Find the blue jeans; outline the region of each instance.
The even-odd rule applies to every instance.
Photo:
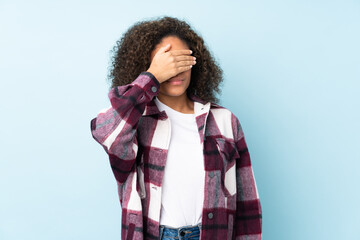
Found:
[[[169,226],[164,225],[160,225],[160,229],[159,227],[160,233],[160,240],[171,240],[175,239],[182,240],[199,240],[200,234],[201,224],[199,224],[192,226],[190,225],[177,228],[173,228]]]

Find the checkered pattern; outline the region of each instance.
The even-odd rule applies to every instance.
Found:
[[[122,219],[121,240],[128,240],[159,239],[159,228],[161,204],[162,183],[170,139],[170,120],[164,111],[160,112],[153,99],[159,93],[160,83],[150,72],[142,72],[132,83],[112,88],[108,95],[111,103],[110,107],[99,112],[96,117],[91,120],[91,132],[93,137],[105,150],[108,155],[111,167],[117,183],[120,202],[122,209]],[[194,102],[194,109],[200,140],[203,145],[205,176],[205,185],[200,240],[234,239],[239,240],[257,240],[262,238],[262,212],[256,184],[248,150],[240,123],[236,116],[229,110],[219,105],[204,101],[195,96],[189,96]]]

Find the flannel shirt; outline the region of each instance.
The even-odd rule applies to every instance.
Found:
[[[90,124],[92,136],[105,150],[108,156],[111,168],[117,183],[117,189],[122,211],[121,240],[128,240],[159,239],[159,228],[161,204],[162,183],[171,133],[170,120],[164,111],[160,112],[153,99],[159,92],[160,83],[151,72],[142,72],[132,83],[112,88],[108,95],[111,105],[98,113],[96,117],[92,119]],[[204,155],[205,185],[201,227],[200,240],[228,240],[232,239],[241,240],[255,240],[262,239],[262,213],[259,196],[248,150],[241,125],[237,117],[229,110],[217,104],[204,101],[193,94],[190,98],[194,101],[194,111]]]

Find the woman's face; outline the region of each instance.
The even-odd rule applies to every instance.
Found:
[[[184,94],[186,94],[186,90],[188,87],[190,83],[191,77],[191,69],[188,70],[183,72],[182,72],[175,76],[165,81],[160,84],[159,95],[174,96],[180,96]],[[156,53],[161,47],[165,46],[170,43],[171,45],[170,49],[167,51],[178,50],[182,50],[186,49],[189,50],[189,48],[186,43],[177,37],[175,36],[168,36],[163,38],[161,42],[157,45],[155,47],[151,54],[151,61]],[[180,82],[170,82],[175,79],[179,79],[184,80],[179,83]]]

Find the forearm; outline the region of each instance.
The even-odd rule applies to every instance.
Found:
[[[111,166],[115,176],[119,183],[123,183],[126,179],[132,168],[135,161],[138,147],[136,133],[138,122],[144,111],[146,105],[157,93],[160,85],[151,73],[143,72],[130,84],[112,88],[108,94],[111,104],[109,108],[98,113],[97,117],[91,120],[91,132],[94,139],[102,146],[109,156]]]

